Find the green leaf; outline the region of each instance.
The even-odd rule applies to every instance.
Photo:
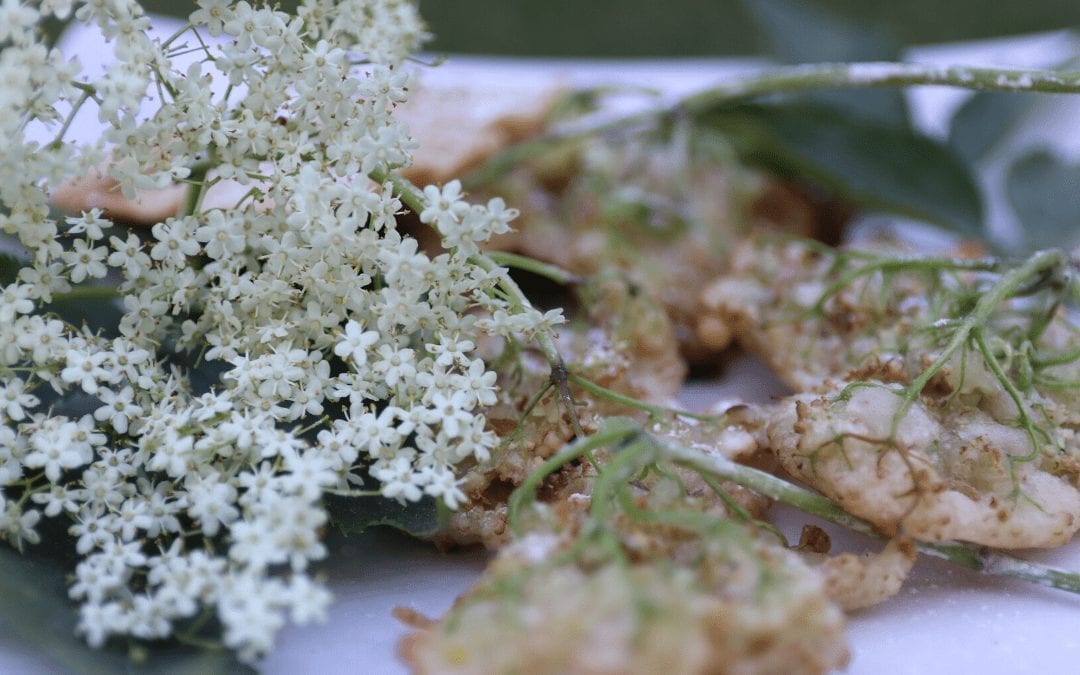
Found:
[[[75,326],[87,326],[91,331],[111,337],[118,335],[117,328],[124,311],[115,299],[92,298],[59,299],[43,308],[47,311],[55,313],[65,321]]]
[[[22,643],[46,657],[59,672],[110,675],[117,673],[174,673],[178,675],[192,675],[253,672],[225,651],[198,650],[171,643],[157,643],[137,646],[129,651],[111,643],[102,649],[93,649],[75,634],[77,611],[75,604],[68,599],[63,564],[34,550],[22,555],[5,545],[0,545],[0,614],[4,619],[5,629]],[[140,658],[139,662],[133,661],[129,654]]]
[[[1080,243],[1080,165],[1066,165],[1045,150],[1036,150],[1017,159],[1008,170],[1006,181],[1006,193],[1013,209],[1023,229],[1023,240],[1028,249],[1035,250],[1058,246],[1068,249]]]
[[[788,0],[743,0],[742,4],[763,38],[771,55],[785,63],[810,63],[900,60],[900,46],[886,30],[873,23],[855,22],[811,3]],[[894,88],[867,90],[819,92],[799,96],[798,100],[840,107],[860,117],[906,128],[909,124],[908,109],[901,90]]]
[[[1034,94],[991,92],[980,92],[970,97],[957,111],[951,120],[948,141],[949,145],[959,157],[970,163],[984,159],[993,151],[1000,139],[1008,135],[1020,122],[1032,108],[1041,95]]]
[[[753,20],[772,55],[788,63],[837,62],[897,57],[899,49],[886,31],[875,25],[852,21],[838,14],[825,10],[818,3],[787,0],[743,0],[742,5]]]
[[[0,285],[8,285],[15,281],[19,270],[23,265],[19,258],[9,253],[4,252],[0,252]]]
[[[325,500],[331,523],[345,533],[359,533],[370,527],[377,526],[388,526],[416,536],[430,536],[439,530],[445,522],[447,516],[446,507],[431,497],[425,497],[418,502],[401,504],[397,500],[380,497],[343,497],[330,495]]]
[[[798,179],[817,181],[860,206],[897,213],[949,229],[966,236],[981,236],[981,199],[969,168],[944,144],[913,132],[861,119],[832,108],[800,104],[742,105],[718,108],[703,116],[701,123],[727,135],[744,161],[761,165],[782,175]]]

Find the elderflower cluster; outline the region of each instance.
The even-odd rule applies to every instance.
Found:
[[[284,621],[304,622],[322,616],[330,595],[308,575],[310,563],[327,555],[319,533],[329,522],[322,496],[374,491],[404,501],[430,495],[454,508],[463,498],[454,469],[463,460],[485,458],[496,442],[481,410],[495,401],[495,374],[474,353],[484,335],[526,335],[556,322],[498,291],[506,270],[470,262],[479,241],[507,229],[516,212],[497,199],[482,206],[465,202],[456,182],[423,190],[420,219],[441,233],[444,253],[428,254],[396,226],[404,196],[388,178],[410,159],[411,139],[391,112],[405,99],[410,79],[402,59],[426,37],[413,3],[403,0],[303,0],[295,16],[245,1],[199,0],[184,30],[163,41],[147,37],[151,21],[132,0],[4,2],[0,21],[0,94],[0,230],[19,241],[26,263],[0,291],[0,533],[15,547],[39,543],[42,518],[64,519],[79,561],[69,595],[81,603],[79,629],[93,646],[116,634],[155,639],[198,630],[200,613],[216,612],[223,643],[248,661],[265,654]],[[117,228],[98,208],[57,221],[49,209],[49,191],[101,164],[125,195],[186,181],[189,192],[183,210],[145,230]],[[42,18],[70,16],[100,29],[117,60],[96,78],[82,77],[78,60],[42,44],[35,27]],[[122,315],[117,326],[96,332],[50,313],[50,302],[115,288]],[[94,109],[107,132],[94,144],[76,145],[63,140],[73,116]],[[203,208],[206,189],[223,180],[240,186],[238,199],[226,208]],[[173,64],[177,54],[193,51],[201,56],[183,70]],[[32,129],[47,131],[53,142],[32,141]]]

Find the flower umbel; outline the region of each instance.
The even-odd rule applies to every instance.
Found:
[[[302,622],[323,617],[330,596],[307,574],[311,563],[327,555],[319,535],[327,523],[324,492],[346,493],[369,481],[384,496],[409,502],[430,494],[454,508],[461,500],[456,464],[489,455],[497,438],[485,429],[484,407],[494,402],[494,374],[473,353],[484,331],[537,330],[546,318],[493,292],[505,272],[470,261],[479,240],[507,229],[516,212],[497,199],[485,206],[465,203],[456,184],[428,189],[424,215],[443,236],[444,254],[429,256],[396,227],[402,201],[389,174],[410,162],[411,138],[391,113],[406,96],[410,73],[404,58],[427,37],[413,3],[399,0],[306,1],[294,16],[260,3],[198,0],[185,28],[166,41],[150,38],[151,21],[133,0],[77,4],[75,20],[102,32],[116,60],[98,76],[80,74],[78,61],[38,42],[39,13],[70,14],[71,3],[4,4],[0,79],[6,83],[0,103],[0,230],[26,250],[25,267],[0,292],[0,535],[17,547],[37,543],[40,518],[68,518],[72,546],[81,556],[69,594],[81,603],[79,630],[93,646],[117,634],[156,640],[187,626],[204,610],[217,613],[223,643],[249,662],[264,654],[287,619]],[[57,221],[49,213],[50,191],[101,166],[124,196],[186,182],[185,208],[142,231],[125,231],[98,208]],[[104,332],[65,322],[42,307],[63,294],[109,292],[114,283],[122,317]],[[93,109],[107,130],[93,145],[67,143],[70,122],[84,108]],[[206,191],[228,180],[245,195],[226,207],[202,207]],[[500,322],[478,321],[479,312],[507,317]],[[191,65],[178,65],[184,53],[196,55]]]

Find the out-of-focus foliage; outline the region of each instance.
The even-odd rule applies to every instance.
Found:
[[[437,37],[431,47],[436,51],[499,54],[567,56],[681,56],[761,54],[769,51],[767,41],[753,29],[754,19],[743,0],[672,0],[662,3],[645,0],[531,0],[500,4],[494,12],[489,0],[456,0],[452,2],[421,0],[421,11]],[[859,0],[815,0],[810,4],[857,23],[885,29],[899,45],[921,44],[983,38],[1080,26],[1080,4],[1072,0],[1041,0],[994,4],[992,12],[980,0],[911,0],[901,3]],[[168,15],[180,15],[188,11],[188,4],[161,0],[147,0],[147,10]],[[277,2],[286,11],[296,6],[296,0]]]

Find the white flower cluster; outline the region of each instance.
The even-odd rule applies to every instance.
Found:
[[[428,255],[396,227],[403,205],[387,175],[409,161],[410,137],[390,113],[405,97],[409,79],[401,60],[426,37],[413,3],[403,0],[304,0],[295,16],[243,1],[199,0],[186,28],[164,42],[147,37],[150,20],[131,0],[4,2],[0,15],[0,153],[0,230],[22,243],[27,263],[0,294],[0,535],[17,547],[38,542],[41,517],[67,518],[73,546],[81,556],[69,594],[81,602],[79,629],[94,646],[119,633],[152,639],[183,632],[200,613],[216,612],[224,643],[248,661],[266,653],[287,617],[299,623],[322,615],[330,596],[307,575],[309,564],[327,554],[319,535],[329,519],[321,501],[325,493],[377,492],[406,501],[430,495],[453,507],[462,499],[454,467],[467,458],[483,459],[497,441],[480,410],[495,401],[495,375],[474,353],[481,336],[529,333],[554,321],[499,292],[505,270],[470,262],[479,241],[506,229],[515,212],[498,199],[484,206],[466,204],[456,183],[425,189],[421,219],[441,232],[445,253]],[[103,161],[125,195],[186,180],[190,191],[182,211],[142,232],[118,228],[96,209],[60,222],[49,216],[48,191]],[[97,80],[81,81],[79,63],[40,43],[35,26],[43,16],[74,17],[101,29],[117,59]],[[47,312],[49,302],[114,287],[124,312],[114,333],[94,333]],[[63,141],[76,112],[94,106],[108,130],[97,145],[80,147]],[[202,196],[216,181],[236,181],[248,191],[230,208],[202,208]],[[196,387],[189,376],[193,367],[217,369],[218,383]],[[56,141],[42,145],[27,139],[32,125],[49,129]],[[181,72],[172,60],[182,50],[203,56]],[[214,73],[229,83],[223,92],[209,86]],[[147,99],[156,102],[153,115],[140,113]],[[379,481],[377,491],[362,485],[367,475]]]

